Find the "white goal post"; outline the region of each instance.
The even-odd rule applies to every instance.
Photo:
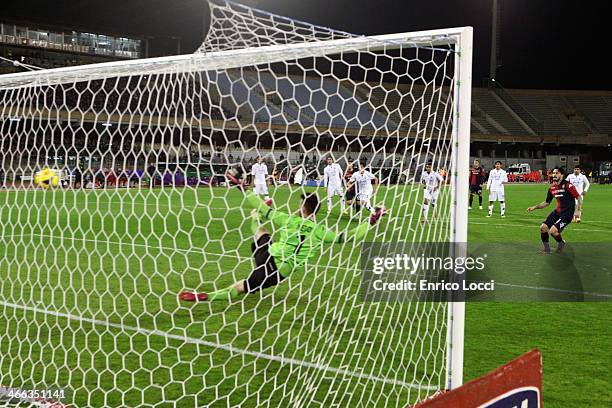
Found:
[[[454,229],[450,242],[467,243],[468,209],[468,204],[465,198],[469,193],[468,179],[465,175],[465,169],[469,169],[471,118],[472,59],[473,45],[473,31],[470,27],[461,30],[457,40],[458,50],[456,57],[458,69],[458,83],[455,89],[455,93],[458,104],[455,119],[457,136],[454,156],[456,163],[454,177],[454,213],[451,217],[455,222]],[[454,389],[463,384],[463,367],[465,308],[465,302],[449,302],[447,342],[447,389]]]
[[[251,271],[249,213],[238,190],[223,187],[225,170],[233,166],[248,169],[258,155],[284,175],[301,166],[305,171],[303,187],[286,186],[286,179],[270,190],[275,207],[289,212],[304,191],[316,191],[325,207],[321,162],[331,153],[344,169],[349,161],[363,161],[382,182],[376,200],[391,208],[391,217],[371,230],[368,241],[467,242],[467,208],[471,102],[472,27],[344,38],[199,52],[195,54],[61,68],[0,76],[0,164],[6,189],[0,192],[0,232],[5,246],[0,251],[0,387],[68,390],[63,404],[74,406],[405,406],[462,384],[465,303],[375,303],[360,299],[359,241],[322,249],[302,273],[294,273],[277,287],[225,303],[182,305],[175,296],[182,288],[219,290]],[[422,193],[417,181],[427,162],[448,172],[433,221],[421,224]],[[71,186],[50,188],[17,176],[55,167],[71,175]],[[320,223],[340,234],[360,222],[360,211],[345,219],[334,206],[333,218],[320,217]],[[402,185],[402,174],[417,183]],[[87,177],[95,188],[83,189]]]

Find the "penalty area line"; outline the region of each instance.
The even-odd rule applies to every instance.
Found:
[[[58,317],[82,323],[86,323],[96,326],[106,327],[139,334],[147,336],[156,336],[171,340],[218,349],[225,350],[231,354],[245,356],[277,362],[282,365],[286,365],[309,368],[329,373],[404,387],[432,391],[438,390],[438,387],[405,382],[400,380],[386,378],[337,368],[324,364],[314,363],[287,357],[252,351],[247,350],[227,344],[220,344],[182,335],[172,334],[164,331],[124,325],[103,320],[93,319],[75,315],[29,306],[4,301],[0,299],[0,305],[19,310],[42,314],[48,316]]]
[[[494,219],[488,222],[481,222],[480,219],[468,220],[468,225],[485,225],[495,229],[499,229],[508,227],[513,228],[517,228],[538,229],[541,223],[538,219],[518,218],[513,218],[509,217],[502,220],[506,220],[500,224],[496,224]],[[603,229],[583,228],[584,225],[588,225],[588,223],[582,223],[581,226],[576,226],[571,230],[575,232],[605,232],[610,233],[612,230],[608,229]],[[431,227],[439,224],[446,224],[450,223],[450,220],[435,218],[429,221],[429,223],[424,225]],[[513,220],[518,221],[533,222],[529,225],[525,224],[520,224],[508,222]],[[400,220],[403,218],[391,215],[388,219],[389,221]],[[600,221],[594,221],[594,223],[598,223]]]
[[[562,293],[569,294],[581,295],[594,297],[598,297],[612,299],[612,294],[598,293],[594,292],[582,291],[569,290],[565,289],[545,287],[532,286],[528,285],[522,285],[507,283],[496,282],[494,283],[497,285],[516,288],[525,289],[529,289],[541,291],[549,291]],[[486,283],[481,281],[472,281],[475,282],[479,282]]]
[[[19,234],[19,238],[37,236],[52,239],[64,239],[74,241],[78,241],[121,246],[149,248],[158,250],[171,251],[183,253],[195,253],[214,256],[216,259],[222,256],[236,259],[240,262],[248,262],[252,257],[244,256],[239,254],[231,253],[222,254],[208,251],[204,249],[186,249],[171,247],[150,245],[141,243],[127,242],[93,239],[55,235],[41,234]],[[571,294],[581,294],[600,297],[612,297],[612,295],[593,292],[579,291],[575,291],[557,288],[500,282],[496,280],[496,285],[543,291],[561,292]],[[324,265],[321,267],[331,269],[340,270],[347,269],[343,267],[335,265]],[[15,237],[7,235],[1,238]]]

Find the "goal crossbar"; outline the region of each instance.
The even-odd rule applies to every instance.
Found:
[[[176,64],[182,64],[180,72],[193,72],[237,68],[262,64],[269,64],[277,62],[359,51],[365,49],[372,51],[385,49],[389,50],[405,47],[434,46],[456,44],[461,35],[472,29],[469,26],[448,29],[423,31],[375,36],[371,36],[293,44],[268,46],[216,52],[188,54],[183,55],[112,62],[10,74],[0,76],[0,89],[8,89],[42,85],[47,86],[108,78],[142,74],[170,74],[177,73]],[[45,79],[43,83],[39,81],[43,75]]]

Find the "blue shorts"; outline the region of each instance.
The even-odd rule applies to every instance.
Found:
[[[561,232],[566,226],[572,222],[573,218],[573,211],[568,211],[561,213],[557,213],[556,211],[552,211],[548,216],[544,222],[548,226],[549,230],[553,225]]]
[[[252,293],[276,285],[285,279],[279,272],[274,259],[269,253],[269,248],[271,244],[271,238],[269,234],[263,234],[256,243],[253,243],[251,247],[253,252],[256,267],[245,281],[245,288],[247,293]]]

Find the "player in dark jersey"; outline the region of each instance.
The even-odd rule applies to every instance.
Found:
[[[480,162],[476,159],[473,163],[473,165],[470,169],[469,178],[470,189],[469,204],[469,209],[472,209],[473,200],[474,194],[478,194],[479,205],[479,209],[483,210],[482,203],[483,200],[482,195],[482,186],[485,180],[485,173],[484,169],[480,166]]]
[[[348,214],[351,207],[356,196],[356,189],[354,184],[349,183],[355,170],[353,162],[349,162],[345,171],[344,176],[347,187],[350,185],[345,194],[346,206],[344,213]]]
[[[549,232],[558,243],[557,252],[561,252],[564,248],[565,242],[562,238],[561,233],[566,226],[571,223],[574,216],[579,217],[582,204],[582,197],[578,192],[574,185],[565,179],[565,170],[562,168],[555,168],[552,173],[553,181],[548,191],[547,197],[545,201],[527,209],[529,212],[547,207],[555,198],[557,203],[556,208],[548,216],[544,222],[540,225],[541,238],[544,248],[543,253],[550,253]]]

